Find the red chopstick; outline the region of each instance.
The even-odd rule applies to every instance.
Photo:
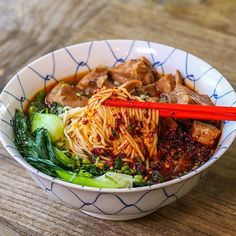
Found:
[[[132,108],[155,109],[159,110],[159,115],[162,117],[183,118],[185,119],[208,120],[236,120],[236,107],[214,106],[199,105],[179,104],[162,103],[150,102],[143,102],[128,100],[115,100],[107,99],[103,104],[108,106],[127,107]]]

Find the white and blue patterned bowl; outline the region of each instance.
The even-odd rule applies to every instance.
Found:
[[[145,56],[149,59],[155,69],[164,73],[175,73],[175,69],[179,69],[184,77],[187,84],[191,84],[196,90],[209,95],[214,103],[218,105],[232,106],[236,106],[236,95],[234,90],[220,72],[207,63],[187,52],[167,46],[150,42],[129,40],[109,40],[107,41],[98,41],[83,43],[58,50],[48,54],[31,63],[16,74],[7,85],[1,94],[0,99],[0,137],[4,146],[11,156],[24,167],[25,167],[37,184],[53,197],[61,202],[72,206],[88,214],[99,218],[115,220],[124,220],[138,218],[154,212],[159,208],[171,203],[190,191],[202,178],[207,170],[229,147],[235,138],[236,132],[236,122],[225,122],[221,138],[217,149],[213,156],[206,163],[196,170],[177,179],[147,187],[128,189],[100,189],[76,185],[59,180],[46,175],[40,172],[31,166],[24,160],[15,147],[13,140],[14,136],[12,128],[12,120],[16,108],[21,109],[29,100],[38,91],[54,81],[58,81],[70,75],[87,70],[101,64],[109,66],[113,66],[130,59]]]

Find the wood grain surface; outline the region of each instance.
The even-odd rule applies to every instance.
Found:
[[[117,1],[101,0],[97,1],[89,0],[49,0],[45,1],[35,0],[1,0],[0,5],[0,91],[15,72],[34,59],[48,52],[68,45],[90,40],[120,38],[143,39],[166,44],[186,50],[204,59],[221,71],[236,89],[236,0],[142,0]],[[125,222],[115,222],[96,219],[88,216],[74,209],[51,200],[31,179],[25,170],[9,157],[6,151],[0,146],[0,236],[31,235],[155,235],[236,235],[236,146],[235,142],[225,155],[210,170],[207,176],[194,190],[178,201],[144,218]]]

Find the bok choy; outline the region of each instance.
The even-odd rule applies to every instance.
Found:
[[[52,122],[49,126],[47,122],[57,120],[55,117],[47,116],[51,114],[41,114],[36,112],[33,116],[32,129],[28,128],[28,121],[23,112],[16,110],[13,124],[15,135],[15,143],[19,151],[26,161],[39,170],[44,173],[62,180],[76,184],[93,187],[102,188],[125,188],[133,186],[133,177],[125,174],[112,172],[103,173],[93,164],[78,166],[76,160],[71,156],[67,156],[64,152],[53,145],[50,134],[50,131],[57,129],[53,125],[57,126],[58,122]],[[39,122],[46,117],[46,121]],[[34,124],[38,122],[39,124]]]

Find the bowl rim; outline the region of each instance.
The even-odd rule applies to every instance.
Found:
[[[198,174],[200,174],[209,167],[223,155],[227,150],[225,148],[221,151],[220,155],[213,159],[209,160],[202,165],[196,169],[180,177],[161,183],[155,184],[148,186],[132,188],[99,188],[84,186],[67,182],[50,176],[41,172],[32,166],[26,161],[24,159],[21,155],[15,155],[11,149],[7,147],[7,142],[4,141],[2,132],[0,132],[0,139],[4,147],[10,155],[12,157],[21,165],[27,170],[38,176],[43,178],[54,183],[67,187],[80,190],[84,190],[93,192],[114,193],[138,192],[143,191],[147,191],[161,188],[184,181]],[[108,41],[109,42],[119,43],[122,42],[128,43],[133,41],[138,42],[145,42],[161,46],[164,46],[179,50],[181,52],[187,53],[190,55],[199,59],[208,65],[211,66],[208,62],[189,52],[166,44],[157,43],[155,42],[142,40],[124,39],[106,39],[100,40],[88,41],[76,44],[71,45],[55,50],[44,55],[34,60],[30,63],[26,65],[17,72],[12,77],[5,86],[0,95],[0,102],[4,91],[14,79],[16,75],[23,73],[28,66],[32,66],[33,64],[37,63],[45,58],[52,53],[57,53],[65,49],[65,48],[69,49],[73,49],[73,47],[82,46],[87,44],[96,42],[96,43]],[[236,132],[230,134],[230,139],[228,143],[227,148],[229,148],[233,142],[236,136]],[[218,73],[224,77],[224,78],[229,84],[234,92],[234,96],[236,97],[236,94],[234,89],[226,78],[215,66],[212,66]]]

